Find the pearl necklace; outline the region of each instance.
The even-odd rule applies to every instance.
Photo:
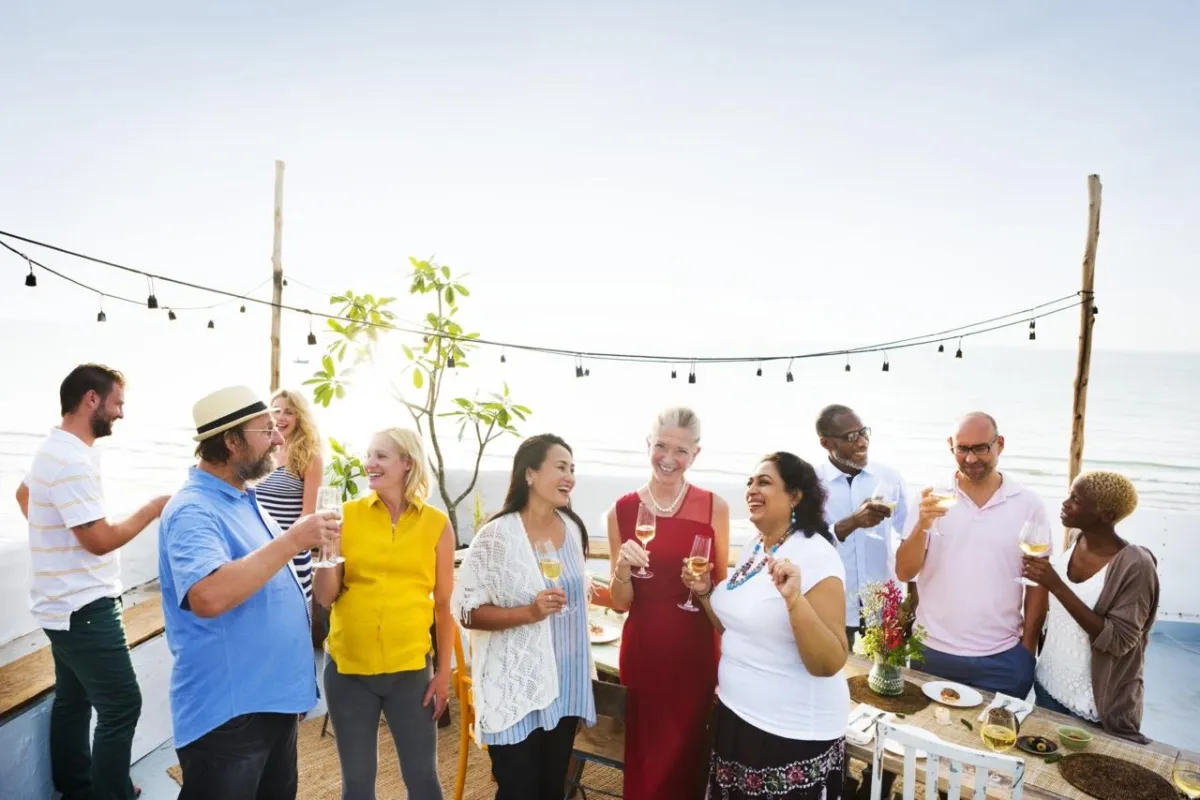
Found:
[[[659,516],[670,516],[674,514],[685,495],[688,488],[688,484],[685,479],[682,483],[680,491],[672,503],[665,508],[659,505],[653,494],[650,482],[646,483],[646,492],[652,506]]]

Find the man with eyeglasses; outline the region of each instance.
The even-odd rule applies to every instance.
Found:
[[[921,598],[916,620],[927,632],[924,672],[986,690],[1024,699],[1032,687],[1038,638],[1049,602],[1045,588],[1027,588],[1018,581],[1022,573],[1022,555],[1017,542],[1026,520],[1049,525],[1043,500],[996,469],[1005,444],[994,418],[980,411],[965,415],[948,444],[957,464],[952,494],[944,498],[926,488],[896,556],[896,572],[902,580],[918,580]]]
[[[338,532],[337,516],[329,513],[303,516],[285,532],[260,508],[250,483],[266,476],[274,467],[273,454],[282,443],[266,404],[248,387],[234,386],[207,395],[194,406],[198,463],[165,509],[159,532],[159,566],[166,637],[174,659],[170,688],[173,735],[184,778],[179,800],[221,797],[225,800],[293,800],[297,793],[297,717],[317,705],[317,691],[305,594],[290,564],[296,553],[317,547]]]
[[[853,410],[843,405],[830,405],[821,411],[816,422],[816,431],[821,445],[827,454],[827,461],[816,466],[818,475],[826,492],[825,517],[838,542],[838,549],[845,568],[846,633],[848,643],[852,648],[862,624],[860,591],[871,583],[893,579],[892,544],[903,530],[907,515],[905,483],[896,470],[868,459],[871,432]]]

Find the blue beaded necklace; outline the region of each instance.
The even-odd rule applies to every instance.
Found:
[[[762,536],[760,535],[750,556],[734,573],[728,580],[726,584],[726,589],[731,591],[737,588],[758,574],[766,565],[769,558],[773,557],[780,547],[793,533],[795,529],[789,529],[770,549],[761,560],[755,563],[762,549]]]

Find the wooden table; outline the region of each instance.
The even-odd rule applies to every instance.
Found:
[[[993,693],[982,692],[984,699],[981,705],[968,709],[952,709],[950,725],[938,724],[934,717],[935,702],[920,712],[907,715],[901,723],[925,729],[945,741],[975,749],[981,749],[979,714],[992,700]],[[1179,748],[1156,742],[1141,746],[1112,737],[1095,728],[1089,728],[1095,737],[1086,752],[1101,753],[1140,764],[1170,780],[1170,772]],[[1090,796],[1081,793],[1062,779],[1056,766],[1046,764],[1039,758],[1014,750],[1011,755],[1026,758],[1025,797],[1040,800],[1044,798],[1068,798],[1072,800],[1090,800]],[[1022,725],[1021,735],[1042,735],[1057,741],[1056,728],[1060,725],[1080,725],[1080,721],[1036,707]],[[618,676],[619,641],[612,643],[592,645],[592,652],[597,670],[603,679],[613,680]],[[843,671],[847,678],[867,673],[871,663],[862,657],[851,655]],[[860,747],[847,741],[848,757],[870,764],[873,758],[873,743]],[[903,759],[888,753],[883,764],[887,771],[899,774],[903,772]],[[936,678],[914,670],[905,670],[905,679],[919,685]],[[593,613],[602,613],[609,619],[621,620],[623,615],[597,609]],[[988,796],[1009,797],[1009,789],[994,789]],[[961,724],[960,719],[966,719],[972,724],[972,731]]]

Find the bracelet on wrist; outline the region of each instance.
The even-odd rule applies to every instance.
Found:
[[[612,576],[618,583],[629,584],[631,583],[631,577],[629,578],[622,579],[618,574],[614,572]]]
[[[697,598],[708,598],[713,592],[715,588],[715,584],[710,583],[709,587],[707,591],[702,593],[700,592],[693,592]]]

